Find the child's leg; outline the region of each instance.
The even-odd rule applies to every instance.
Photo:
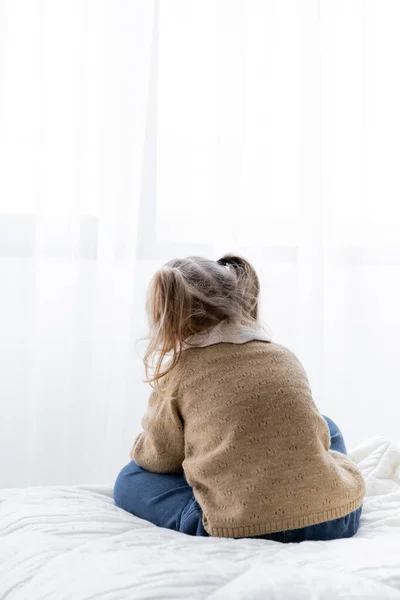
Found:
[[[334,421],[333,422],[330,418],[323,415],[323,416],[327,423],[330,431],[331,441],[330,449],[339,452],[343,454],[347,454],[346,446],[344,441],[343,436],[339,428]]]
[[[140,467],[133,460],[123,468],[117,478],[114,489],[114,500],[116,505],[140,518],[149,521],[158,526],[193,535],[208,536],[202,524],[202,511],[194,497],[192,489],[187,482],[183,474],[163,474],[151,473]]]
[[[285,543],[298,543],[304,541],[325,541],[337,539],[341,539],[353,537],[358,532],[362,509],[361,507],[344,517],[334,520],[329,521],[316,525],[309,526],[301,529],[285,532]]]

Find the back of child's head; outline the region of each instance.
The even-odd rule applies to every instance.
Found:
[[[258,323],[259,279],[254,269],[248,261],[235,255],[227,254],[216,262],[202,257],[192,257],[171,260],[156,272],[149,287],[147,305],[150,329],[150,340],[144,360],[146,369],[147,381],[157,384],[161,377],[165,376],[177,363],[185,344],[190,344],[190,337],[208,330],[223,322],[240,325],[253,326]],[[171,357],[166,368],[162,368],[163,359],[167,356]]]

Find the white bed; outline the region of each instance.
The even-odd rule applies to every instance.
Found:
[[[58,599],[189,599],[315,599],[319,598],[400,599],[400,452],[392,443],[380,439],[369,441],[351,454],[362,470],[368,486],[360,532],[354,539],[329,542],[313,542],[286,545],[260,540],[230,540],[192,537],[155,527],[113,506],[111,486],[45,487],[0,491],[0,599],[15,600]]]

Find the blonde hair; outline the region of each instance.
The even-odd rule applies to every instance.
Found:
[[[184,344],[190,344],[190,337],[210,329],[223,321],[250,326],[258,325],[258,306],[260,286],[258,277],[252,265],[242,257],[227,254],[217,261],[199,257],[191,257],[171,260],[156,272],[149,286],[147,305],[150,329],[150,339],[144,359],[146,375],[146,382],[153,384],[158,391],[162,392],[160,382],[178,363]],[[164,360],[167,356],[171,357],[167,364],[163,365]]]

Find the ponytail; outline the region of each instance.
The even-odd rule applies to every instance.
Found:
[[[146,375],[146,382],[155,384],[171,370],[177,363],[182,351],[182,341],[185,337],[185,331],[192,306],[192,298],[182,275],[178,269],[166,266],[156,273],[151,284],[151,297],[150,316],[153,332],[144,359]],[[172,358],[168,364],[168,368],[162,370],[162,364],[166,355],[172,353]],[[154,375],[150,377],[150,370],[154,371]]]
[[[257,321],[258,317],[258,300],[260,289],[259,279],[255,270],[247,260],[241,257],[231,254],[226,254],[216,262],[222,266],[231,267],[237,279],[237,284],[243,300],[243,307],[246,315],[250,315],[251,319]]]

